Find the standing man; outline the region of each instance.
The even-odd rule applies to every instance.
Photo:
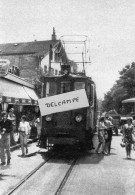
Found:
[[[14,136],[14,134],[16,131],[16,117],[14,113],[14,108],[11,108],[9,111],[8,115],[8,119],[11,120],[13,129],[11,132],[11,136],[10,134],[11,138],[10,137],[11,140],[11,145],[15,145],[16,144]]]
[[[110,153],[111,148],[112,136],[112,129],[113,125],[111,121],[112,121],[112,118],[110,117],[106,117],[105,122],[105,124],[107,128],[108,137],[105,141],[105,145],[106,151],[109,155]]]
[[[8,164],[9,166],[11,157],[10,152],[10,133],[12,130],[12,122],[7,118],[8,116],[9,115],[5,112],[3,112],[2,115],[2,120],[0,122],[0,132],[1,136],[0,143],[1,161],[1,165],[5,165],[6,164],[5,159],[6,159],[5,154],[5,150],[6,148],[7,158],[7,166]]]

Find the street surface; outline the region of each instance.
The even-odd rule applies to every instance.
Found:
[[[63,195],[135,195],[135,151],[132,150],[132,160],[126,160],[125,148],[121,148],[120,144],[121,140],[121,136],[113,136],[112,147],[111,154],[107,156],[100,154],[96,154],[94,149],[91,153],[87,153],[81,156],[81,157],[73,169],[61,193]],[[38,171],[31,177],[15,192],[12,194],[19,195],[21,194],[26,195],[40,195],[44,194],[49,195],[54,195],[57,188],[70,164],[70,160],[67,160],[57,157],[48,162]],[[18,156],[21,152],[20,148],[12,152],[12,158],[10,166],[0,166],[0,195],[7,195],[7,193],[28,174],[33,170],[41,163],[45,161],[45,151],[44,149],[39,152],[40,148],[36,147],[36,143],[34,143],[29,146],[29,153],[28,157],[24,158]],[[95,147],[97,146],[97,136],[94,137]]]
[[[95,154],[94,151],[92,155],[86,156],[80,160],[75,168],[72,172],[69,179],[66,184],[62,192],[62,195],[134,195],[135,193],[135,151],[132,150],[132,158],[133,159],[129,160],[126,159],[125,148],[121,148],[120,144],[121,138],[121,136],[113,136],[113,140],[112,145],[111,154],[107,156],[103,156],[102,154]]]
[[[36,143],[32,143],[34,144],[30,144],[28,148],[29,152],[28,156],[25,158],[20,157],[21,153],[21,149],[20,148],[12,152],[11,153],[11,165],[5,166],[0,166],[0,195],[7,195],[7,191],[8,192],[19,182],[28,174],[34,169],[41,163],[44,162],[44,159],[42,155],[37,153],[40,149],[37,146],[36,148]]]
[[[13,193],[15,195],[36,195],[54,195],[57,190],[59,187],[59,186],[70,166],[70,162],[67,163],[65,160],[60,159],[60,161],[58,158],[56,159],[51,160],[48,162],[43,166],[31,177],[30,177],[28,181],[23,184],[20,188]]]

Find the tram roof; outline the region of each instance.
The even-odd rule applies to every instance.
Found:
[[[87,79],[91,82],[94,83],[91,77],[85,76],[87,75],[77,74],[73,74],[69,73],[71,74],[67,74],[55,75],[44,75],[43,78],[46,79],[60,79],[65,78],[78,79]]]

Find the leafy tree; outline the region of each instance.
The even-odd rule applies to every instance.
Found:
[[[120,79],[121,83],[123,86],[127,91],[127,97],[130,98],[134,97],[135,95],[135,62],[132,62],[131,66],[128,65],[126,66],[125,67],[120,73]]]
[[[113,108],[114,104],[113,99],[111,95],[111,91],[109,91],[105,94],[104,99],[102,103],[102,112],[108,111]]]
[[[127,65],[119,72],[120,76],[119,80],[116,81],[116,82],[110,90],[105,94],[104,99],[102,103],[102,110],[104,111],[108,111],[112,109],[114,109],[119,113],[123,112],[122,111],[122,100],[129,98],[135,97],[135,62],[132,62],[131,65]],[[128,106],[128,109],[131,109],[131,106]]]

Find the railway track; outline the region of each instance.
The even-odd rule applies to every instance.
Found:
[[[26,182],[27,182],[28,179],[33,175],[44,165],[49,161],[51,157],[49,157],[44,161],[46,162],[43,162],[32,171],[18,183],[11,191],[6,194],[9,195],[10,195],[14,193],[20,186]]]
[[[42,163],[38,166],[32,171],[24,178],[15,186],[14,187],[14,188],[10,190],[7,194],[8,195],[20,194],[19,190],[21,189],[22,194],[23,192],[22,193],[23,189],[23,186],[28,185],[29,181],[32,177],[36,177],[36,173],[39,171],[40,173],[41,168],[51,161],[53,158],[53,156],[48,157],[45,161],[45,162]],[[76,157],[74,158],[67,163],[68,162],[64,163],[67,165],[68,163],[68,168],[65,170],[64,168],[65,172],[61,175],[63,175],[60,181],[53,191],[53,194],[56,195],[60,195],[62,192],[63,187],[65,186],[68,179],[76,163],[79,158],[80,157]],[[34,192],[29,193],[30,195],[33,194],[37,194],[37,193],[33,191]],[[39,185],[33,183],[33,186]],[[25,188],[26,192],[28,189],[26,190]],[[27,194],[27,193],[28,192],[24,193]],[[62,166],[64,165],[59,165]],[[51,173],[51,168],[50,171]],[[48,195],[47,191],[46,192]],[[51,182],[53,183],[53,181]],[[53,186],[53,184],[51,185]],[[54,163],[55,165],[55,162]]]
[[[56,195],[60,195],[64,186],[65,186],[66,182],[68,179],[72,171],[72,170],[78,159],[79,158],[75,158],[71,164],[71,165],[65,175],[65,176],[61,182],[55,194]]]

